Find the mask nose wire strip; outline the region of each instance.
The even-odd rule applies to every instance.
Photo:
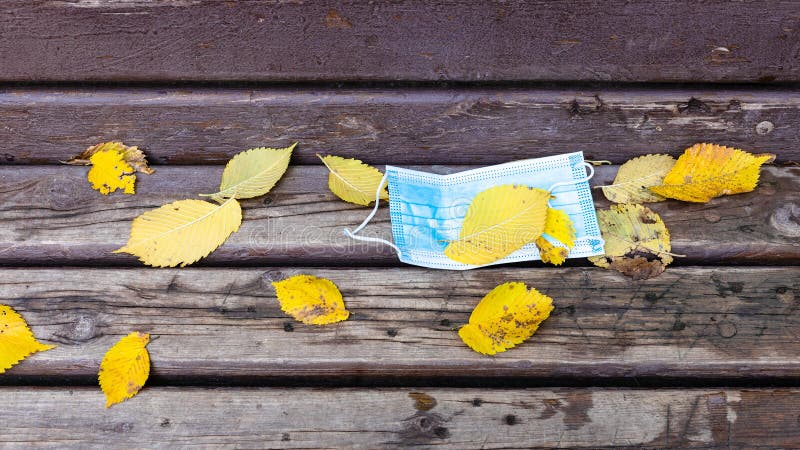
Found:
[[[402,254],[401,250],[393,243],[385,239],[361,236],[357,235],[374,217],[378,210],[380,202],[380,196],[382,189],[388,178],[388,173],[386,173],[381,180],[376,191],[375,205],[372,211],[360,225],[353,231],[347,228],[343,230],[345,235],[353,239],[368,242],[378,242],[390,246],[397,252],[398,256]]]
[[[551,193],[558,187],[563,186],[567,186],[585,182],[589,180],[594,176],[595,172],[594,168],[591,164],[584,161],[582,164],[589,169],[589,174],[582,178],[576,180],[564,182],[559,182],[552,185],[548,190],[549,193]],[[548,202],[548,206],[550,206],[549,201]]]

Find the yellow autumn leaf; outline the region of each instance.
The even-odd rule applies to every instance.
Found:
[[[472,201],[466,213],[458,239],[450,242],[443,252],[450,258],[461,263],[479,265],[491,263],[509,255],[539,237],[544,230],[550,194],[544,190],[515,185],[500,185],[480,192]]]
[[[718,145],[701,143],[688,148],[680,157],[659,186],[653,186],[649,188],[654,193],[664,197],[693,202],[706,202],[718,196],[748,192],[754,190],[758,182],[761,164],[773,161],[776,156],[768,153],[756,155],[737,149]]]
[[[150,334],[134,332],[119,340],[114,346],[107,351],[101,363],[99,373],[99,384],[106,397],[106,408],[130,398],[137,394],[144,385],[148,378],[150,370],[150,359],[146,346],[150,340]]]
[[[662,273],[673,260],[669,233],[660,216],[645,206],[638,204],[619,204],[611,206],[609,210],[598,210],[598,220],[602,235],[605,241],[604,255],[588,257],[597,266],[616,270],[637,280],[652,278]]]
[[[90,158],[97,152],[113,150],[122,153],[123,160],[136,171],[147,174],[151,174],[156,171],[149,167],[144,153],[135,146],[127,146],[120,142],[107,142],[89,146],[85,151],[63,163],[74,165],[91,165]]]
[[[553,308],[551,298],[542,294],[533,288],[529,289],[523,282],[509,282],[497,286],[484,297],[474,309],[469,319],[469,323],[461,328],[458,333],[464,343],[478,353],[490,355],[505,351],[521,343],[535,333],[541,322],[548,318]]]
[[[135,194],[135,182],[136,178],[133,168],[124,161],[122,153],[116,150],[103,150],[95,153],[89,158],[92,166],[88,173],[87,178],[92,185],[93,189],[98,190],[101,194],[106,195],[119,189],[123,189],[124,193],[129,194]]]
[[[548,207],[543,235],[538,237],[535,241],[536,245],[540,252],[540,257],[543,262],[556,265],[560,265],[564,263],[570,251],[574,245],[575,233],[574,225],[568,215],[562,211]],[[545,235],[554,239],[564,245],[564,247],[555,245],[547,240]]]
[[[675,160],[672,156],[663,154],[650,154],[631,159],[620,167],[612,184],[603,186],[599,186],[608,200],[617,203],[634,203],[657,202],[663,201],[664,197],[651,192],[648,188],[662,184],[664,177],[675,164]]]
[[[344,321],[349,317],[349,313],[346,309],[343,300],[342,295],[334,283],[329,280],[309,275],[296,275],[281,281],[272,283],[283,311],[302,323],[317,325],[321,325]]]
[[[157,267],[185,266],[193,263],[209,254],[218,247],[234,232],[238,230],[242,220],[241,207],[235,199],[231,198],[219,205],[199,200],[181,200],[144,213],[133,220],[129,239],[126,245],[113,253],[125,252],[136,256],[145,264]]]
[[[546,218],[544,230],[543,232],[559,241],[565,245],[570,249],[574,246],[575,234],[574,226],[571,219],[564,211],[552,208],[548,208],[546,214]]]
[[[202,194],[220,201],[227,198],[245,199],[263,195],[270,191],[287,170],[292,152],[297,144],[295,143],[285,148],[254,148],[235,155],[227,164],[222,176],[219,192],[212,194]]]
[[[384,175],[379,170],[356,159],[347,159],[337,156],[318,156],[329,170],[328,184],[331,191],[341,199],[351,203],[367,206],[375,200],[378,187]],[[384,186],[380,195],[380,199],[389,200],[388,192]]]
[[[9,306],[4,305],[0,305],[0,374],[1,374],[32,354],[38,352],[45,351],[54,348],[54,345],[43,344],[37,341],[29,328],[24,318]]]
[[[563,264],[566,260],[569,253],[569,249],[564,247],[555,245],[548,241],[544,236],[539,236],[534,242],[539,250],[541,262],[553,264],[557,266]]]

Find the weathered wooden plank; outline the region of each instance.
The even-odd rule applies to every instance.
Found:
[[[417,446],[443,448],[506,448],[640,446],[648,448],[730,448],[795,447],[800,437],[796,423],[800,408],[800,391],[795,389],[709,390],[526,389],[522,390],[468,389],[336,389],[242,389],[146,388],[140,395],[122,405],[104,411],[101,391],[89,388],[0,388],[0,400],[4,406],[4,425],[0,431],[0,444],[11,446],[106,448],[110,445],[155,448],[175,448],[190,445],[219,448],[403,448]]]
[[[800,91],[793,89],[768,90],[731,88],[686,89],[592,88],[558,89],[347,89],[283,88],[242,90],[220,89],[36,89],[8,88],[0,90],[0,162],[19,164],[49,164],[68,159],[90,145],[109,140],[121,140],[144,149],[156,164],[224,164],[232,155],[247,148],[300,142],[292,160],[297,164],[320,164],[314,153],[334,153],[376,164],[489,164],[579,150],[589,158],[621,163],[636,155],[657,152],[677,154],[696,142],[716,142],[759,152],[775,152],[781,161],[800,160],[800,129],[793,125],[800,122]]]
[[[273,267],[265,269],[0,269],[0,301],[22,313],[39,339],[59,345],[56,349],[35,355],[4,374],[4,382],[65,378],[85,382],[94,379],[104,352],[123,335],[136,330],[161,336],[149,345],[155,377],[168,383],[184,380],[350,382],[364,377],[391,383],[411,379],[428,383],[475,379],[550,379],[560,383],[630,377],[661,381],[684,378],[725,380],[750,379],[796,379],[800,374],[797,307],[800,303],[800,267],[754,268],[671,268],[657,278],[638,283],[611,271],[594,268],[506,268],[461,272],[405,268],[349,269]],[[523,281],[553,298],[556,310],[528,343],[493,357],[480,356],[461,343],[456,330],[467,322],[472,309],[489,290],[506,281]],[[346,322],[323,327],[299,324],[281,312],[270,283],[302,272],[331,279],[338,285],[352,314]]]
[[[0,166],[0,263],[23,265],[53,264],[104,265],[140,265],[133,256],[110,253],[127,241],[131,220],[144,211],[174,201],[216,191],[222,166],[160,167],[154,175],[138,175],[138,194],[103,196],[92,190],[85,178],[86,168],[62,166]],[[400,265],[392,250],[380,244],[356,242],[343,235],[343,228],[357,226],[367,215],[368,209],[343,202],[332,195],[327,188],[327,170],[320,166],[295,166],[269,195],[243,202],[244,220],[241,229],[202,263],[211,265],[236,264]],[[675,264],[709,263],[714,264],[797,264],[800,260],[798,212],[800,205],[800,168],[764,168],[760,186],[755,192],[716,199],[707,204],[693,204],[670,201],[651,205],[662,217],[670,229],[674,252],[687,255]],[[391,239],[387,208],[382,208],[365,234]],[[600,166],[594,183],[610,183],[617,168]],[[461,167],[426,166],[421,169],[443,172],[465,169]],[[597,206],[607,205],[598,191],[595,195]],[[585,264],[585,259],[573,261]]]
[[[662,0],[640,3],[595,0],[568,4],[547,0],[500,2],[449,1],[431,2],[407,0],[393,2],[323,1],[309,4],[277,1],[184,1],[156,2],[141,0],[7,0],[1,13],[0,80],[24,81],[251,80],[276,81],[360,80],[485,81],[489,80],[700,81],[800,81],[797,4],[790,0],[731,4],[725,1]]]

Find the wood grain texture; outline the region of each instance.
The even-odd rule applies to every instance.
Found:
[[[671,88],[643,89],[543,89],[325,89],[287,88],[264,89],[37,89],[7,88],[0,90],[0,164],[53,164],[67,159],[101,141],[120,140],[146,150],[149,160],[157,164],[224,164],[233,155],[250,147],[287,145],[296,141],[300,143],[293,156],[294,164],[320,164],[314,153],[329,153],[361,159],[372,164],[490,164],[580,150],[589,158],[621,163],[636,155],[658,152],[676,155],[697,142],[713,142],[757,152],[775,152],[779,161],[800,160],[800,127],[800,92],[793,89],[743,89],[735,88],[677,89]]]
[[[138,175],[137,194],[103,196],[93,190],[85,178],[88,168],[63,166],[0,166],[0,263],[22,265],[56,264],[81,265],[141,265],[133,256],[110,253],[127,242],[131,219],[147,210],[178,200],[216,191],[222,170],[221,166],[159,167],[154,175]],[[310,264],[315,265],[400,265],[393,251],[382,244],[357,242],[345,236],[342,229],[356,227],[368,215],[369,209],[343,202],[334,196],[327,187],[327,169],[319,166],[293,166],[268,196],[243,201],[243,225],[222,246],[200,263],[208,265]],[[660,214],[670,230],[673,252],[688,255],[675,264],[800,264],[800,212],[800,167],[764,168],[759,188],[755,192],[715,199],[707,204],[694,204],[671,201],[650,205]],[[388,211],[384,206],[365,231],[365,235],[391,239]],[[599,167],[593,183],[610,183],[616,172],[616,167]],[[468,168],[463,166],[424,166],[419,169],[445,173]],[[598,208],[608,206],[598,189],[594,193]],[[587,264],[585,258],[571,261]]]
[[[459,272],[408,268],[354,269],[276,267],[260,269],[0,269],[0,301],[22,313],[39,340],[59,345],[56,349],[34,355],[3,375],[6,381],[67,377],[84,382],[95,379],[103,353],[121,337],[135,330],[161,336],[148,346],[153,364],[152,375],[165,382],[194,381],[284,382],[301,380],[334,383],[377,378],[387,382],[412,378],[430,383],[473,378],[489,379],[536,378],[565,381],[640,378],[663,382],[682,378],[726,380],[749,379],[796,379],[800,374],[797,307],[800,303],[800,267],[754,268],[670,268],[658,278],[637,282],[601,268],[506,268]],[[529,341],[495,357],[480,356],[463,344],[456,333],[481,298],[494,287],[506,281],[522,281],[553,298],[556,309]],[[281,312],[271,282],[302,273],[331,279],[339,287],[351,316],[347,321],[323,327],[300,324]]]
[[[25,81],[254,80],[273,81],[364,80],[480,81],[495,80],[728,81],[799,81],[800,19],[794,1],[745,2],[668,0],[632,3],[621,0],[566,3],[547,0],[499,2],[401,0],[393,2],[329,1],[312,2],[189,0],[170,1],[116,0],[6,0],[0,18],[3,39],[0,43],[0,80]]]
[[[794,447],[800,438],[796,423],[800,408],[800,391],[793,389],[747,390],[696,390],[534,389],[521,390],[387,389],[360,390],[263,389],[179,389],[146,387],[136,398],[104,411],[103,401],[100,389],[0,388],[0,401],[4,406],[4,424],[0,432],[0,445],[16,446],[106,448],[110,445],[126,447],[173,448],[191,445],[218,448],[407,448],[416,446],[455,449],[480,448],[585,448],[642,446],[648,448],[727,448]]]

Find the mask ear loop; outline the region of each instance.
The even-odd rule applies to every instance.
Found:
[[[594,176],[595,172],[593,165],[584,161],[582,164],[589,169],[589,174],[583,178],[571,181],[563,182],[559,182],[552,185],[548,190],[549,193],[552,193],[555,188],[562,186],[574,185],[576,184],[585,182],[590,180]],[[548,206],[552,207],[549,202],[548,200]]]
[[[356,235],[374,218],[378,210],[380,202],[380,198],[383,186],[388,177],[388,173],[386,173],[381,180],[376,191],[375,205],[372,211],[360,225],[353,231],[347,228],[343,230],[345,235],[355,240],[370,242],[378,242],[389,246],[393,248],[399,256],[402,255],[401,250],[393,243],[385,239],[361,236]]]

